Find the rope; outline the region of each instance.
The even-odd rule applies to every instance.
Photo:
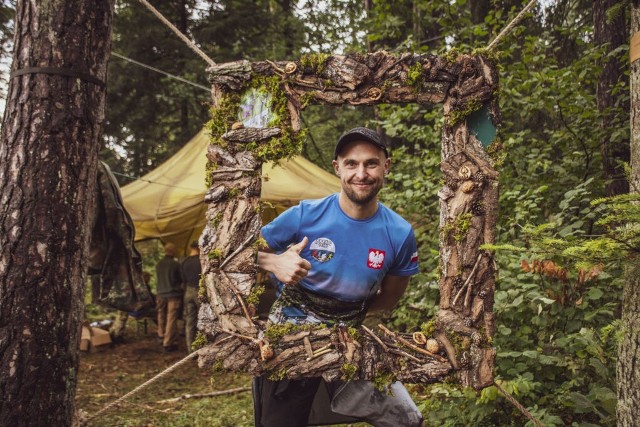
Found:
[[[543,424],[521,404],[512,396],[499,386],[497,382],[492,383],[503,395],[507,400],[511,403],[537,427],[544,427],[544,424]]]
[[[211,89],[205,86],[196,83],[178,76],[171,74],[167,72],[137,61],[112,51],[111,54],[116,57],[124,60],[147,69],[157,72],[179,81],[193,86],[204,90],[210,93]]]
[[[128,398],[132,396],[153,383],[164,377],[174,370],[183,365],[198,355],[198,351],[194,351],[184,358],[173,365],[169,367],[152,378],[101,409],[81,422],[84,425],[89,424],[89,422],[108,410],[124,401]]]
[[[212,67],[217,64],[201,50],[197,46],[197,45],[186,36],[179,30],[149,3],[145,0],[138,0],[145,6],[159,19],[167,26],[183,41],[195,52]]]
[[[487,47],[487,50],[491,50],[500,42],[502,38],[506,37],[513,29],[523,18],[526,13],[528,13],[531,8],[536,4],[537,0],[531,0],[525,7],[496,37]]]
[[[114,171],[110,172],[116,175],[129,179],[134,180],[138,180],[140,181],[163,186],[191,191],[195,191],[198,192],[203,190],[199,189],[168,184],[140,177],[129,175]]]

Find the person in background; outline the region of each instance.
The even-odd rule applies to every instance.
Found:
[[[125,311],[118,311],[115,319],[109,330],[110,336],[111,334],[112,343],[117,344],[124,343],[124,337],[126,329],[126,324],[129,317],[129,312]],[[151,274],[147,271],[142,271],[143,279],[146,285],[149,285],[151,277]],[[148,315],[145,311],[144,316]],[[153,311],[151,310],[145,310],[148,311]]]
[[[180,269],[180,265],[175,258],[176,249],[174,244],[168,242],[164,247],[165,256],[160,260],[156,266],[157,284],[157,310],[158,328],[157,333],[162,342],[165,352],[169,352],[177,350],[179,333],[177,323],[180,313],[183,292],[182,291],[182,279]]]
[[[184,292],[184,301],[185,334],[188,353],[192,351],[192,344],[195,338],[197,326],[197,318],[200,305],[198,297],[200,276],[201,272],[200,254],[197,240],[190,244],[190,254],[182,261],[181,266],[182,280],[185,287]]]

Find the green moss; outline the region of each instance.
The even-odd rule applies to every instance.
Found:
[[[430,321],[422,324],[420,329],[423,334],[427,337],[433,337],[435,333],[437,325],[437,323],[436,319],[431,319]]]
[[[267,378],[271,381],[277,381],[285,379],[287,376],[287,369],[285,368],[281,368],[280,370],[274,371],[270,373],[269,374]]]
[[[252,245],[254,248],[259,249],[267,248],[268,246],[268,245],[265,239],[261,237],[258,237],[254,242]]]
[[[199,285],[198,296],[199,300],[203,303],[208,303],[208,298],[207,291],[205,283],[205,279],[203,275],[200,276]]]
[[[221,138],[221,136],[231,129],[231,125],[236,122],[241,98],[240,93],[234,93],[224,93],[219,99],[218,105],[211,109],[211,120],[207,123],[207,127],[210,131],[212,136],[214,139],[213,143],[222,146],[226,146],[226,143]]]
[[[237,197],[240,193],[240,189],[234,187],[230,189],[227,198],[229,199],[233,199]]]
[[[269,324],[265,331],[265,336],[268,341],[274,346],[283,336],[301,331],[312,331],[320,329],[325,329],[327,325],[321,324],[315,324],[297,325],[290,323],[283,324]]]
[[[505,149],[500,138],[498,136],[487,148],[487,153],[493,161],[495,167],[499,167],[503,165],[505,160],[506,160],[507,154]]]
[[[455,225],[454,239],[459,242],[463,240],[471,226],[471,220],[473,215],[470,213],[465,213],[460,215],[456,218]]]
[[[300,98],[300,103],[301,101],[302,108],[304,108],[311,104],[315,99],[315,97],[316,91],[310,91],[302,94]]]
[[[211,369],[213,373],[217,373],[224,372],[223,360],[218,360],[212,365]]]
[[[452,126],[463,121],[471,114],[476,111],[480,110],[482,107],[482,103],[476,99],[472,97],[463,108],[459,109],[454,109],[450,112],[449,117],[449,122],[450,126]]]
[[[264,293],[265,289],[264,285],[255,284],[252,289],[250,293],[246,300],[247,303],[257,305],[260,301],[260,296]]]
[[[408,70],[407,77],[407,83],[416,90],[420,89],[424,81],[424,72],[421,63],[417,62],[410,66]]]
[[[212,228],[217,228],[223,218],[223,216],[222,212],[218,212],[209,222],[209,223]]]
[[[481,56],[485,58],[494,63],[498,63],[500,60],[500,52],[495,50],[490,50],[486,48],[477,48],[472,50],[471,55],[474,56]]]
[[[200,331],[197,331],[196,336],[193,341],[191,347],[192,350],[197,350],[200,348],[204,347],[208,342],[206,335]]]
[[[358,366],[353,364],[348,363],[344,363],[341,368],[342,375],[341,379],[344,381],[349,381],[354,378],[354,377],[358,370]]]
[[[445,331],[445,335],[452,345],[454,348],[456,356],[457,355],[461,354],[463,350],[463,341],[460,335],[453,331],[454,330],[446,329]]]
[[[445,52],[441,55],[444,60],[450,65],[455,64],[458,58],[461,54],[457,47],[453,47]]]
[[[360,339],[361,338],[357,328],[349,327],[347,330],[348,333],[351,338],[355,341],[359,341]]]
[[[453,220],[447,220],[441,231],[446,235],[453,233],[453,236],[456,242],[462,241],[465,237],[471,225],[471,220],[473,216],[471,213],[465,213],[461,214]]]
[[[305,72],[311,72],[316,74],[320,74],[325,70],[326,62],[330,55],[323,53],[314,53],[316,54],[303,55],[300,59],[300,63],[303,68]]]
[[[209,260],[220,259],[222,256],[222,252],[221,250],[216,248],[209,252],[207,255]]]
[[[380,391],[384,391],[388,389],[388,388],[396,379],[394,374],[390,372],[379,372],[373,380],[374,386]]]

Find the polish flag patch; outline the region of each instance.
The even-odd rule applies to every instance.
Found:
[[[382,269],[386,252],[382,250],[374,249],[370,248],[367,261],[367,267],[373,269]]]
[[[411,262],[418,262],[418,253],[416,250],[412,255],[410,261]]]

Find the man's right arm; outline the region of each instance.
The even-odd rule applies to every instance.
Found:
[[[302,241],[294,245],[291,245],[287,250],[280,254],[273,253],[269,248],[263,248],[258,253],[258,266],[264,270],[273,273],[279,281],[287,285],[292,285],[297,283],[307,275],[311,267],[310,263],[299,255],[308,242],[308,238],[304,237]]]

